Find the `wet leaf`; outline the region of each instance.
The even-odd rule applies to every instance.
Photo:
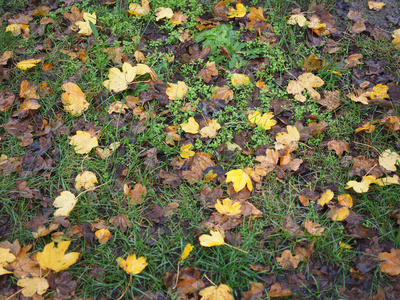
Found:
[[[282,286],[278,283],[274,283],[276,284],[273,284],[268,292],[268,295],[270,298],[285,297],[289,296],[293,294],[291,291],[292,290],[282,288]]]
[[[382,2],[372,1],[368,1],[368,5],[369,9],[377,11],[381,10],[386,4]]]
[[[290,250],[284,250],[281,256],[276,258],[277,261],[280,266],[284,269],[295,269],[297,268],[299,263],[300,263],[300,257],[297,255],[293,256]]]
[[[136,254],[131,255],[130,253],[125,260],[120,257],[116,260],[120,267],[128,274],[135,275],[141,273],[143,270],[148,264],[145,257],[142,257],[136,258]]]
[[[379,158],[379,162],[380,166],[381,166],[387,170],[395,172],[396,170],[396,165],[399,165],[400,163],[400,155],[399,155],[395,152],[391,151],[390,149],[386,149],[380,156]]]
[[[331,209],[328,213],[327,211],[327,215],[331,220],[336,221],[342,221],[346,219],[350,214],[349,208],[346,205],[345,207],[337,208],[331,208]]]
[[[267,112],[263,114],[262,115],[260,111],[256,111],[253,113],[249,114],[248,119],[251,124],[255,124],[260,126],[264,129],[267,130],[271,129],[271,127],[277,124],[277,121],[272,119],[274,116],[272,112]]]
[[[224,284],[220,284],[219,286],[212,286],[205,288],[200,291],[199,290],[199,295],[202,296],[201,300],[234,300],[234,298],[231,293],[231,290],[229,286]]]
[[[309,72],[316,71],[320,70],[322,68],[325,61],[324,59],[318,58],[315,54],[311,54],[304,63],[303,66],[305,71]]]
[[[351,195],[347,194],[342,194],[338,196],[338,203],[342,206],[349,207],[347,208],[352,208],[353,206],[353,201]]]
[[[129,63],[125,62],[122,67],[122,72],[117,68],[113,68],[109,69],[109,71],[108,78],[110,79],[103,82],[103,86],[110,90],[111,91],[115,92],[119,92],[123,91],[127,89],[129,84],[135,79],[136,73],[136,69],[129,64]]]
[[[325,83],[322,79],[316,76],[311,73],[305,73],[300,75],[297,80],[293,80],[288,84],[287,89],[287,93],[295,95],[295,99],[301,102],[305,102],[306,98],[302,93],[305,88],[310,94],[310,97],[315,100],[320,101],[321,95],[313,88],[320,87]]]
[[[197,134],[199,131],[199,125],[195,120],[193,117],[190,117],[188,121],[188,123],[183,123],[180,125],[183,131],[188,132],[186,133]]]
[[[321,198],[317,201],[317,205],[318,204],[322,206],[329,203],[333,198],[334,197],[334,193],[329,189],[327,190],[321,194]]]
[[[193,145],[192,144],[188,144],[183,146],[180,148],[180,156],[185,159],[186,159],[190,157],[195,155],[195,152],[190,150],[191,149]]]
[[[322,236],[326,228],[321,226],[319,223],[315,223],[310,220],[307,219],[303,224],[303,226],[307,231],[310,235],[317,236]]]
[[[92,14],[84,12],[83,15],[83,19],[86,21],[79,21],[75,22],[75,25],[79,28],[79,32],[78,33],[83,35],[88,36],[92,34],[92,29],[90,25],[90,21],[94,26],[96,24],[97,20],[96,14],[94,11]]]
[[[150,9],[149,0],[142,0],[142,5],[140,5],[137,3],[131,3],[129,6],[128,13],[135,15],[142,16],[147,15],[150,11]]]
[[[233,86],[247,85],[251,83],[249,77],[244,74],[234,73],[232,76],[231,81]]]
[[[39,59],[29,59],[27,60],[22,61],[18,63],[17,62],[17,67],[22,70],[26,70],[34,67],[43,60]]]
[[[199,132],[202,138],[206,137],[209,138],[215,138],[217,134],[217,132],[221,127],[217,120],[207,120],[208,124],[208,125],[202,128]]]
[[[169,87],[166,90],[166,94],[167,94],[169,99],[172,100],[176,100],[183,99],[187,93],[189,89],[189,87],[182,81],[178,81],[178,83],[177,84],[169,83],[168,84]]]
[[[345,189],[348,189],[353,188],[354,191],[358,193],[364,193],[368,192],[370,184],[375,183],[376,177],[372,175],[368,175],[364,177],[363,178],[361,182],[353,181],[352,180],[347,182]]]
[[[332,140],[327,144],[328,148],[328,150],[334,150],[338,156],[339,157],[341,157],[344,151],[349,152],[350,152],[349,143],[347,142],[342,141],[338,140]]]
[[[170,19],[174,14],[171,8],[168,8],[160,7],[155,11],[156,21],[159,21],[161,19],[166,18]]]
[[[400,274],[400,250],[398,249],[394,249],[392,248],[390,253],[386,252],[382,252],[378,254],[379,258],[382,262],[380,266],[380,270],[384,273],[386,273],[392,276],[395,276]]]
[[[379,98],[383,99],[385,98],[389,98],[388,92],[389,88],[388,86],[381,84],[377,84],[377,85],[373,87],[373,90],[370,95],[371,99]]]
[[[7,263],[9,263],[13,262],[16,258],[11,252],[10,254],[10,249],[0,248],[0,276],[6,274],[14,273],[11,271],[9,271],[5,269],[3,268],[9,264]]]
[[[290,17],[287,22],[287,24],[294,25],[296,24],[300,26],[301,27],[303,27],[307,25],[307,20],[304,16],[303,14],[297,14],[290,16]]]
[[[86,100],[86,96],[80,88],[79,86],[71,82],[69,82],[62,85],[62,88],[65,92],[61,95],[61,99],[64,105],[64,110],[74,116],[80,116],[83,112],[87,110],[90,104]]]
[[[104,228],[97,230],[95,233],[96,238],[98,239],[101,244],[105,244],[112,236],[111,232],[107,229],[105,228]]]
[[[54,247],[54,242],[47,244],[44,248],[42,252],[38,252],[37,257],[38,262],[41,268],[45,270],[52,270],[57,273],[63,270],[67,270],[71,265],[75,264],[79,257],[80,253],[76,252],[73,252],[66,254],[65,253],[69,246],[71,242],[69,241],[64,241],[59,243],[57,247]]]
[[[242,3],[238,3],[237,5],[236,3],[236,9],[235,9],[231,7],[228,8],[228,18],[233,18],[237,17],[240,18],[245,16],[246,14],[246,8]]]

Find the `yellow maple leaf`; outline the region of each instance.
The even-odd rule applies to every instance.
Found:
[[[161,19],[166,18],[170,19],[173,15],[174,14],[171,8],[168,8],[160,7],[155,11],[156,21],[159,21]]]
[[[310,94],[310,97],[315,100],[320,100],[322,96],[313,88],[320,87],[325,83],[322,79],[315,75],[311,73],[305,73],[300,75],[297,80],[293,80],[288,84],[287,89],[287,93],[295,95],[295,99],[301,102],[305,102],[306,98],[302,93],[305,88]]]
[[[339,240],[339,245],[341,248],[348,249],[352,249],[353,247],[351,245],[344,243],[340,241]]]
[[[277,121],[272,119],[274,116],[272,112],[267,112],[263,114],[260,114],[262,113],[258,110],[251,114],[249,114],[248,119],[251,124],[255,124],[260,126],[264,129],[267,130],[271,129],[272,126],[276,125]]]
[[[252,182],[250,176],[241,169],[236,169],[230,171],[226,173],[226,183],[231,182],[233,183],[234,190],[238,193],[240,191],[247,185],[248,190],[252,192],[253,187]]]
[[[342,221],[346,219],[349,216],[350,212],[348,207],[346,206],[340,208],[334,209],[328,213],[329,218],[334,221]]]
[[[304,16],[303,14],[297,14],[290,16],[290,17],[287,22],[287,24],[292,25],[298,24],[301,27],[303,27],[307,25],[307,20]]]
[[[186,133],[197,134],[199,131],[199,125],[195,120],[193,117],[190,117],[187,123],[183,123],[180,125],[183,131],[188,132]]]
[[[24,33],[29,33],[29,25],[25,24],[11,24],[6,27],[6,32],[11,32],[13,36],[17,36],[21,34],[22,31],[26,32]]]
[[[111,232],[107,229],[105,228],[104,228],[97,230],[95,233],[95,235],[98,239],[101,244],[105,244],[112,236]]]
[[[98,142],[97,137],[93,136],[93,138],[91,132],[77,131],[75,135],[70,138],[71,139],[69,144],[74,146],[74,149],[77,154],[85,154],[89,153],[92,149],[98,146]]]
[[[236,3],[236,9],[229,7],[228,14],[228,18],[233,18],[237,17],[240,18],[245,16],[246,14],[246,8],[242,3],[238,3],[237,5]]]
[[[396,164],[398,165],[400,162],[400,155],[395,152],[394,152],[389,149],[387,149],[381,154],[379,158],[379,162],[380,166],[381,166],[387,170],[392,171],[396,171]]]
[[[199,132],[202,138],[206,137],[209,138],[215,138],[217,134],[217,132],[221,127],[217,120],[212,120],[210,121],[209,121],[208,125],[202,128]]]
[[[7,265],[7,264],[13,262],[16,258],[11,252],[10,254],[10,249],[2,248],[0,248],[0,276],[6,274],[14,273],[11,271],[9,271],[3,268]]]
[[[353,181],[352,180],[347,182],[347,186],[344,188],[347,189],[353,188],[354,191],[358,193],[364,193],[368,192],[370,184],[375,183],[376,179],[376,177],[372,175],[364,176],[361,182]]]
[[[281,132],[282,133],[277,133],[275,137],[276,140],[275,145],[275,149],[278,150],[288,147],[288,148],[291,152],[297,149],[297,145],[299,140],[300,140],[300,134],[296,127],[288,125],[286,128],[287,129],[287,133]]]
[[[34,67],[43,60],[39,59],[27,59],[29,60],[24,60],[17,63],[17,67],[22,70],[26,70]]]
[[[119,92],[123,91],[128,88],[128,86],[135,78],[136,74],[136,70],[129,63],[125,62],[122,67],[122,72],[117,68],[113,68],[109,69],[109,75],[108,73],[109,80],[105,80],[102,85],[111,91],[118,92]]]
[[[83,112],[87,110],[90,104],[86,100],[86,96],[77,84],[69,82],[62,85],[62,89],[66,92],[61,95],[61,99],[64,106],[65,111],[69,113],[74,116],[80,116]]]
[[[86,190],[89,190],[95,187],[95,183],[99,183],[98,182],[96,175],[93,172],[89,171],[84,171],[76,176],[75,181],[75,188],[79,191],[82,187]]]
[[[185,247],[182,253],[180,258],[178,259],[181,261],[185,260],[189,255],[193,249],[195,247],[189,243],[185,246]]]
[[[372,1],[368,1],[368,5],[369,9],[378,11],[382,9],[386,4],[382,2]]]
[[[154,70],[145,64],[140,64],[140,63],[133,67],[133,68],[137,76],[138,77],[145,74],[149,74],[154,82],[155,81],[157,80],[157,75]]]
[[[190,157],[195,155],[195,152],[190,150],[192,148],[192,144],[189,144],[185,145],[180,148],[180,153],[181,151],[180,156],[185,159],[186,159]]]
[[[219,199],[217,199],[217,202],[214,207],[220,214],[224,214],[230,216],[236,215],[241,213],[241,203],[239,202],[232,203],[234,202],[229,198],[224,198],[222,205]]]
[[[75,22],[75,25],[80,29],[78,33],[86,36],[90,36],[93,33],[90,25],[89,21],[94,25],[96,24],[97,20],[96,14],[95,12],[92,14],[84,12],[83,15],[83,19],[86,21],[79,21]]]
[[[387,93],[389,89],[390,88],[386,85],[384,85],[380,83],[373,87],[373,91],[370,93],[370,97],[371,99],[380,98],[384,99],[385,98],[389,98],[389,96]]]
[[[168,96],[169,100],[178,100],[184,98],[187,93],[189,89],[189,88],[184,82],[180,81],[179,80],[177,84],[170,83],[166,83],[170,86],[166,89],[166,93]]]
[[[149,0],[142,0],[142,5],[140,5],[137,3],[131,3],[129,6],[128,13],[135,15],[142,16],[147,15],[150,11],[150,9]]]
[[[231,293],[231,290],[229,286],[224,284],[220,284],[219,286],[212,286],[202,289],[199,293],[200,296],[202,296],[201,300],[233,300],[234,298]]]
[[[244,74],[242,74],[236,73],[232,75],[231,81],[233,86],[245,85],[249,85],[250,84],[250,80],[249,77]]]
[[[67,191],[63,191],[55,200],[52,205],[59,209],[54,212],[54,216],[68,216],[76,204],[78,199],[71,192]]]
[[[205,247],[209,247],[222,245],[226,242],[224,242],[224,238],[221,233],[217,230],[217,231],[210,230],[210,234],[212,235],[208,235],[204,234],[199,237],[199,241],[201,245]]]
[[[142,257],[136,258],[136,254],[131,255],[130,253],[125,260],[120,257],[118,257],[117,262],[122,269],[127,273],[133,275],[135,275],[141,273],[144,268],[148,265],[145,257]]]
[[[321,198],[317,201],[317,205],[318,204],[322,206],[323,206],[328,203],[333,199],[334,195],[334,193],[329,189],[328,189],[323,193],[321,194]]]
[[[21,287],[23,287],[22,292],[22,294],[26,297],[32,297],[36,294],[41,295],[45,293],[49,286],[48,281],[44,278],[35,277],[31,278],[24,278],[17,281],[17,285]]]
[[[349,208],[353,207],[353,201],[351,195],[347,194],[342,194],[338,196],[338,203],[342,206],[348,207]]]
[[[400,179],[398,175],[394,175],[391,177],[389,176],[381,178],[377,178],[375,182],[374,183],[379,185],[380,186],[384,186],[393,184],[400,185]]]
[[[56,273],[60,271],[68,269],[71,265],[75,264],[80,254],[80,253],[76,252],[72,252],[65,255],[65,253],[69,246],[71,242],[69,241],[63,241],[58,243],[58,247],[54,247],[54,242],[47,244],[44,248],[42,252],[37,252],[37,260],[41,268],[45,270],[52,270],[56,272]]]

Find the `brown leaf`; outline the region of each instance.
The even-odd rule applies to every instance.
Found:
[[[261,283],[253,282],[249,282],[251,289],[248,291],[243,292],[243,297],[240,299],[245,300],[256,299],[260,299],[265,297],[265,288],[263,284]]]
[[[304,63],[303,66],[305,71],[309,72],[316,71],[320,70],[323,66],[324,62],[324,59],[318,58],[315,54],[311,54]]]
[[[384,262],[380,265],[380,270],[385,273],[387,273],[390,275],[395,276],[400,274],[400,249],[394,249],[392,248],[390,253],[386,252],[383,252],[379,253],[379,259]]]
[[[206,66],[204,69],[200,70],[197,76],[198,77],[202,77],[204,82],[209,83],[211,80],[213,75],[214,76],[218,76],[218,71],[215,66],[215,62],[207,62]]]
[[[324,106],[330,111],[334,110],[338,107],[339,107],[341,103],[340,97],[340,93],[337,89],[336,91],[325,91],[324,93],[325,97],[320,99],[321,100],[317,100],[318,103]]]
[[[35,100],[39,99],[39,95],[37,93],[38,86],[34,82],[30,82],[26,80],[25,80],[21,82],[20,91],[20,98],[35,99]]]
[[[128,220],[126,216],[122,214],[120,214],[110,219],[109,222],[114,224],[117,228],[123,232],[126,232],[127,228],[132,228],[132,223]]]
[[[75,24],[75,22],[79,21],[83,21],[83,10],[81,13],[79,10],[76,6],[73,6],[71,9],[71,13],[64,12],[63,17],[68,20],[72,23]]]
[[[161,178],[164,179],[163,182],[164,185],[171,185],[172,188],[175,188],[182,182],[180,178],[177,174],[173,173],[170,173],[163,170],[160,170],[159,174],[157,175]]]
[[[299,200],[303,205],[304,206],[309,206],[309,202],[310,200],[313,201],[317,200],[319,197],[318,193],[314,192],[307,188],[301,191],[299,196]]]
[[[212,11],[212,14],[217,20],[222,21],[228,21],[228,9],[226,5],[227,1],[227,0],[223,1],[221,1],[217,3],[214,7]]]
[[[195,292],[200,290],[204,288],[205,284],[201,278],[202,278],[199,270],[195,268],[191,267],[186,267],[179,272],[178,277],[177,281],[176,279],[177,274],[172,272],[168,272],[162,275],[163,279],[166,290],[172,290],[177,292],[180,294],[187,294]],[[181,298],[184,299],[186,298]]]
[[[281,256],[282,257],[277,257],[276,259],[279,265],[284,269],[293,269],[297,268],[299,263],[300,263],[300,259],[299,255],[297,255],[293,256],[290,250],[284,250]]]
[[[284,227],[284,229],[290,233],[298,235],[304,235],[304,233],[301,229],[300,227],[293,219],[290,215],[288,215],[284,218],[282,226]]]
[[[281,297],[285,297],[289,296],[293,294],[289,289],[283,289],[279,283],[274,283],[276,284],[273,284],[268,292],[268,296],[272,298]]]
[[[300,260],[304,260],[310,257],[314,251],[313,252],[314,241],[314,239],[312,242],[304,244],[304,243],[297,244],[294,249],[295,256],[296,255],[298,255]]]
[[[363,58],[363,55],[361,54],[352,54],[345,60],[345,64],[344,69],[354,68],[355,66],[363,64],[363,63],[358,60]]]
[[[126,194],[128,195],[130,199],[132,204],[138,204],[142,202],[145,195],[146,195],[147,191],[146,187],[139,183],[138,183],[136,184],[135,184],[133,189],[129,189]]]
[[[174,201],[167,204],[164,208],[165,212],[164,210],[163,216],[166,217],[170,217],[175,213],[176,213],[180,205],[179,203]]]
[[[327,144],[328,146],[328,150],[334,150],[338,156],[339,157],[341,157],[344,151],[349,152],[350,152],[349,145],[349,143],[347,142],[342,141],[338,140],[332,140]]]
[[[9,110],[13,104],[15,100],[15,94],[12,94],[14,93],[8,91],[8,89],[5,89],[0,92],[0,112],[4,112]]]
[[[8,61],[11,57],[13,52],[11,51],[5,51],[2,55],[0,59],[0,65],[7,65]]]
[[[12,268],[15,277],[22,278],[29,275],[30,274],[34,276],[40,276],[41,271],[36,259],[36,256],[29,253],[28,252],[32,247],[32,245],[28,245],[20,249],[20,250],[16,256],[16,260],[14,262],[10,263],[10,267]]]
[[[321,227],[319,223],[315,223],[307,219],[303,224],[303,226],[307,231],[310,235],[317,236],[322,236],[326,228],[325,227]]]

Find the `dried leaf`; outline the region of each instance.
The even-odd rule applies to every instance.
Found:
[[[305,102],[306,98],[302,93],[305,88],[310,94],[310,97],[316,101],[320,100],[321,96],[314,88],[322,86],[325,82],[320,78],[311,73],[305,73],[300,75],[297,80],[293,80],[288,84],[287,89],[287,93],[295,95],[295,99],[301,102]]]
[[[176,100],[183,99],[187,93],[189,89],[189,87],[182,81],[178,81],[178,83],[176,84],[171,83],[167,83],[169,87],[166,89],[166,93],[168,96],[170,101],[171,100]]]
[[[232,75],[231,81],[233,86],[248,85],[251,83],[249,77],[244,74],[242,74],[236,73]]]
[[[189,243],[185,246],[185,247],[182,253],[180,259],[179,257],[179,261],[183,261],[184,260],[188,257],[192,250],[193,250],[194,246]]]
[[[16,260],[16,258],[11,252],[10,254],[10,249],[0,248],[0,276],[6,274],[14,273],[11,271],[9,271],[3,268],[6,266],[10,263]]]
[[[241,213],[241,206],[240,202],[237,202],[233,203],[233,201],[229,198],[224,198],[222,205],[219,199],[217,199],[217,202],[214,207],[220,214],[224,214],[229,216],[233,216]]]
[[[44,278],[34,277],[32,278],[26,278],[18,280],[17,283],[18,286],[23,287],[22,292],[22,294],[26,297],[32,297],[36,294],[40,295],[44,294],[49,287],[49,285],[46,279]]]
[[[95,233],[96,238],[98,239],[101,244],[105,244],[112,236],[111,232],[107,229],[105,228],[104,228],[97,230]]]
[[[379,258],[382,262],[380,266],[380,270],[384,273],[386,273],[392,276],[395,276],[400,274],[400,250],[398,249],[394,249],[392,248],[390,253],[386,252],[382,252],[378,254]]]
[[[66,92],[61,95],[61,99],[64,105],[64,109],[72,115],[75,116],[80,116],[83,112],[87,110],[90,104],[86,100],[86,96],[79,87],[79,86],[71,82],[69,82],[62,85],[62,89]]]
[[[295,269],[297,268],[299,263],[300,263],[300,257],[297,255],[293,256],[290,250],[284,250],[281,256],[282,257],[277,257],[276,259],[279,265],[284,269]]]
[[[232,170],[226,173],[226,183],[231,182],[232,182],[234,188],[237,193],[242,190],[246,185],[248,189],[250,191],[254,190],[253,189],[253,185],[251,180],[248,174],[246,173],[241,169],[235,169],[237,170]]]

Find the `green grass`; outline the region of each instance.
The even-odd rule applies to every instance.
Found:
[[[354,45],[358,46],[366,61],[371,58],[389,61],[385,69],[396,77],[399,73],[399,50],[387,41],[375,41],[358,37],[354,40],[346,35],[340,40],[341,50],[331,56],[307,44],[307,29],[285,24],[291,12],[287,9],[310,4],[279,0],[251,1],[251,6],[260,7],[280,39],[274,48],[257,40],[245,41],[235,21],[226,22],[219,28],[201,32],[196,28],[195,18],[211,11],[217,1],[203,1],[204,6],[193,0],[151,1],[152,11],[162,6],[187,12],[189,18],[186,27],[197,40],[215,46],[210,58],[217,61],[220,78],[219,86],[228,85],[235,95],[229,104],[209,116],[222,125],[215,139],[195,138],[179,129],[180,140],[175,145],[167,144],[165,128],[171,125],[179,125],[203,113],[199,108],[203,101],[211,97],[215,82],[208,84],[197,78],[197,74],[207,63],[201,60],[181,65],[182,54],[178,52],[178,27],[167,21],[156,22],[154,15],[135,17],[127,13],[128,1],[117,1],[115,5],[103,5],[98,1],[84,1],[75,5],[87,12],[96,12],[98,37],[82,37],[69,32],[63,14],[72,8],[61,5],[59,10],[48,13],[56,22],[45,27],[43,34],[26,39],[6,33],[7,19],[0,28],[0,49],[13,51],[13,56],[4,68],[10,69],[10,77],[0,80],[0,91],[6,88],[18,96],[23,79],[38,84],[46,81],[54,92],[39,100],[40,109],[19,120],[19,124],[31,125],[34,142],[39,141],[41,124],[45,119],[50,125],[57,120],[61,129],[54,127],[46,137],[51,138],[52,146],[38,158],[33,147],[20,147],[20,136],[10,136],[5,127],[21,102],[19,98],[9,110],[0,113],[0,155],[22,159],[22,167],[20,171],[0,175],[0,234],[2,242],[18,240],[21,246],[33,245],[32,253],[40,251],[55,237],[50,234],[35,239],[29,227],[36,218],[45,217],[44,226],[48,227],[54,219],[52,201],[64,191],[80,194],[75,188],[75,177],[84,170],[96,173],[100,187],[80,195],[76,205],[67,218],[70,223],[57,228],[62,240],[71,240],[69,251],[81,252],[80,261],[68,268],[78,285],[74,297],[88,298],[92,296],[118,299],[128,285],[129,277],[118,265],[116,260],[131,253],[146,257],[148,265],[140,274],[134,275],[124,297],[130,299],[147,293],[160,291],[172,299],[179,299],[179,293],[165,288],[163,274],[177,271],[179,258],[187,242],[196,246],[186,261],[180,262],[180,268],[193,267],[200,271],[200,277],[207,285],[224,283],[231,287],[236,300],[249,288],[249,282],[263,282],[268,292],[271,282],[288,283],[296,272],[301,273],[306,281],[295,292],[295,297],[308,298],[338,299],[350,276],[350,269],[368,242],[352,237],[345,222],[332,222],[327,215],[328,209],[319,207],[313,202],[306,208],[298,200],[299,192],[306,188],[320,193],[329,188],[335,191],[335,200],[339,194],[350,193],[355,203],[351,211],[363,217],[362,226],[375,230],[380,242],[390,243],[400,249],[400,228],[389,214],[399,207],[399,186],[372,187],[367,193],[359,194],[345,188],[347,181],[361,179],[348,176],[351,167],[323,144],[326,140],[335,139],[350,142],[351,150],[346,156],[363,155],[367,158],[377,158],[387,148],[397,151],[398,133],[392,133],[382,124],[377,124],[375,132],[354,134],[354,130],[366,121],[380,119],[388,110],[377,106],[363,106],[346,98],[346,94],[352,91],[352,70],[342,70],[337,58],[346,58]],[[205,248],[198,243],[198,236],[210,233],[200,225],[208,220],[215,209],[206,205],[210,201],[201,197],[203,187],[223,188],[223,199],[227,197],[228,184],[220,181],[188,183],[185,179],[177,188],[164,183],[158,174],[161,170],[182,172],[171,164],[174,160],[179,161],[180,146],[191,142],[196,152],[210,153],[214,162],[226,171],[239,168],[254,167],[257,150],[266,146],[274,148],[275,132],[252,126],[247,120],[247,110],[273,111],[272,100],[288,100],[292,103],[276,118],[281,129],[300,121],[305,127],[317,118],[328,123],[329,129],[302,142],[292,156],[304,160],[298,172],[271,173],[264,177],[247,200],[263,213],[261,218],[243,217],[241,224],[226,234],[240,237],[240,243],[231,245],[249,253],[226,246]],[[146,92],[151,90],[149,85],[139,84],[136,90],[129,89],[114,95],[102,86],[110,68],[122,66],[111,62],[104,50],[118,45],[135,65],[134,54],[137,49],[145,53],[147,64],[154,69],[161,83],[184,81],[190,88],[186,97],[164,106],[156,98],[141,104],[148,116],[143,123],[145,130],[137,131],[139,117],[132,114],[107,114],[108,106],[129,96],[141,96],[139,88]],[[308,96],[304,104],[297,101],[286,91],[289,72],[299,71],[311,53],[326,60],[326,66],[315,74],[326,82],[318,91],[340,90],[342,105],[330,113]],[[115,141],[122,144],[110,157],[102,160],[93,151],[86,155],[76,154],[68,139],[78,130],[86,130],[94,126],[102,127],[98,147],[105,148]],[[69,81],[76,82],[85,94],[91,106],[79,118],[66,113],[61,102],[62,84]],[[294,270],[285,270],[276,262],[284,250],[290,250],[294,255],[295,247],[313,243],[313,254]],[[134,205],[122,192],[125,183],[133,187],[138,182],[148,190],[141,204]],[[54,64],[53,69],[44,73],[42,63],[34,68],[23,71],[16,67],[17,62],[44,54],[44,62]],[[158,222],[150,214],[156,204],[164,209],[172,202],[180,203],[177,211],[171,217],[160,217]],[[218,52],[219,40],[210,34],[224,27],[226,31],[222,43],[237,60],[232,64]],[[113,236],[106,244],[100,244],[94,234],[96,225],[102,220]],[[378,286],[391,280],[377,268],[370,272],[375,284],[367,287],[373,295]],[[12,1],[0,5],[2,12],[10,12],[11,18],[24,10],[24,2]],[[308,219],[326,228],[323,236],[313,237],[301,225]],[[231,73],[246,73],[251,79],[251,85],[235,87],[231,84]],[[295,235],[283,228],[286,216],[290,216],[305,234]],[[123,214],[133,226],[124,231],[113,225],[110,219]],[[242,143],[249,151],[232,153],[221,150],[229,142]],[[158,163],[152,168],[147,166],[145,151],[156,147]],[[84,62],[64,54],[60,50],[75,51],[84,49],[89,56]],[[247,64],[258,58],[269,58],[269,68],[251,69]],[[18,188],[23,180],[37,194],[32,198],[26,198]],[[327,267],[332,269],[328,286],[318,277]],[[47,37],[51,42],[52,50],[41,51],[36,48]],[[269,91],[257,93],[256,82],[263,79]],[[40,157],[52,163],[50,168],[37,168]],[[16,290],[17,277],[10,275],[4,280]],[[181,108],[190,102],[198,110],[182,112]],[[268,271],[256,272],[249,265],[262,265]],[[344,249],[339,246],[339,240],[352,245],[354,249]],[[165,54],[175,55],[175,62],[169,62]],[[80,228],[79,234],[69,235],[74,228]],[[328,69],[343,73],[342,77],[331,73]],[[49,289],[45,296],[51,298],[54,290]],[[35,17],[31,24],[39,25],[39,17]],[[0,291],[6,297],[12,295],[5,291]]]

